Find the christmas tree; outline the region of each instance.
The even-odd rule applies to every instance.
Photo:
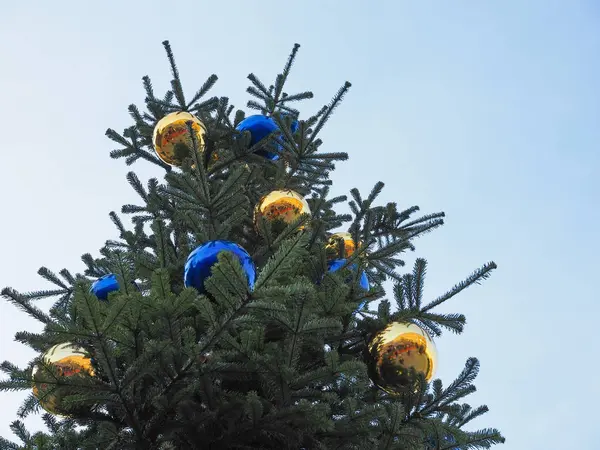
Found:
[[[132,217],[130,229],[114,211],[109,214],[118,231],[118,239],[108,240],[97,256],[84,253],[85,273],[76,275],[64,268],[58,275],[43,266],[38,273],[55,287],[44,291],[23,293],[5,287],[2,296],[45,325],[43,333],[19,332],[15,338],[40,354],[26,369],[4,361],[0,389],[31,391],[16,415],[43,412],[48,431],[29,433],[20,419],[11,425],[21,444],[0,438],[0,449],[480,449],[505,441],[496,429],[467,430],[469,423],[486,412],[487,406],[472,407],[463,401],[472,392],[480,363],[471,357],[458,377],[446,387],[433,376],[437,363],[434,340],[445,330],[460,334],[465,324],[464,315],[436,313],[436,308],[464,289],[487,278],[496,265],[489,262],[442,295],[426,303],[424,297],[425,259],[419,259],[405,275],[397,271],[404,266],[401,254],[412,249],[414,239],[442,225],[444,213],[415,216],[419,209],[376,202],[384,183],[379,183],[365,196],[355,189],[350,192],[349,215],[334,211],[347,198],[329,196],[334,162],[348,159],[345,153],[324,153],[319,135],[351,86],[346,82],[328,104],[311,116],[302,117],[294,105],[313,96],[310,92],[287,94],[284,89],[299,47],[295,46],[282,71],[269,87],[251,73],[248,108],[256,112],[248,117],[225,99],[207,95],[218,79],[213,74],[192,97],[186,97],[169,43],[164,43],[173,76],[169,92],[158,98],[148,77],[143,77],[147,111],[129,106],[134,123],[121,134],[109,129],[106,135],[121,147],[110,154],[131,164],[143,159],[166,173],[163,181],[153,177],[146,185],[131,171],[126,179],[141,198],[139,205],[124,205],[121,212]],[[49,312],[35,306],[36,299],[56,298]],[[393,287],[390,301],[383,290],[388,281]]]

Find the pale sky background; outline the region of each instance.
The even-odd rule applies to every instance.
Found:
[[[427,299],[435,297],[490,259],[500,266],[491,279],[454,299],[444,310],[466,313],[469,322],[462,336],[445,335],[437,341],[440,358],[439,376],[449,384],[470,355],[480,357],[482,367],[472,405],[486,403],[492,410],[473,425],[498,427],[507,438],[506,450],[597,450],[600,357],[598,280],[600,96],[600,3],[593,0],[431,1],[317,1],[289,2],[207,1],[4,2],[0,19],[0,115],[3,168],[0,184],[3,219],[0,229],[0,285],[27,291],[50,287],[35,273],[40,266],[81,271],[80,254],[97,251],[106,239],[117,237],[107,213],[138,199],[123,177],[128,170],[123,160],[111,160],[107,154],[115,147],[103,134],[108,126],[120,131],[131,123],[126,106],[143,103],[142,75],[151,75],[157,93],[167,89],[170,75],[161,40],[171,40],[188,95],[193,93],[212,72],[221,78],[212,94],[227,95],[236,106],[246,108],[247,73],[254,72],[267,84],[279,73],[295,41],[303,44],[287,91],[312,89],[316,98],[304,104],[306,114],[325,104],[346,79],[354,83],[350,93],[323,133],[324,151],[347,151],[351,158],[334,172],[335,194],[347,193],[354,186],[367,193],[378,179],[387,183],[381,201],[396,201],[402,206],[420,205],[423,213],[446,211],[447,226],[416,241],[417,251],[406,259],[409,268],[417,255],[429,259]],[[38,324],[0,300],[0,357],[24,366],[35,354],[12,340],[16,331],[40,329]],[[0,394],[0,434],[9,438],[8,426],[24,393]],[[143,180],[163,173],[146,163],[133,166]],[[34,416],[26,421],[35,429],[41,421]]]

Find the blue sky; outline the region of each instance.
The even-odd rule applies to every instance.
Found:
[[[142,76],[149,73],[158,92],[168,88],[169,71],[160,41],[171,40],[187,92],[192,92],[213,72],[221,77],[213,93],[228,96],[236,106],[245,107],[247,74],[252,71],[268,83],[281,68],[294,42],[303,44],[290,81],[289,91],[311,89],[316,97],[302,108],[308,114],[324,104],[346,79],[354,83],[350,93],[322,135],[326,151],[347,151],[351,158],[334,172],[335,193],[345,193],[355,186],[367,192],[378,179],[387,183],[381,201],[396,201],[402,206],[420,205],[422,212],[446,211],[447,226],[416,241],[417,251],[406,258],[409,267],[418,255],[429,259],[426,295],[433,298],[490,259],[500,266],[491,279],[456,298],[442,310],[466,313],[469,325],[461,336],[446,335],[437,341],[440,358],[439,376],[448,384],[470,356],[480,357],[482,368],[471,404],[486,403],[492,411],[474,425],[500,427],[510,450],[594,449],[600,388],[595,378],[600,366],[594,355],[600,342],[596,319],[600,313],[595,285],[598,262],[600,102],[600,6],[594,0],[473,2],[350,1],[333,3],[310,0],[293,4],[270,0],[174,3],[152,1],[54,2],[7,2],[0,17],[0,123],[3,127],[2,221],[0,225],[0,285],[26,291],[47,287],[35,274],[40,265],[81,271],[80,254],[97,251],[106,239],[116,237],[107,213],[137,199],[124,178],[126,165],[107,156],[113,145],[103,136],[107,126],[120,130],[129,125],[128,103],[143,103]],[[4,301],[0,305],[0,357],[24,365],[34,354],[12,340],[15,331],[40,327]],[[0,435],[6,436],[22,393],[1,396]],[[161,175],[153,167],[139,165],[134,168],[142,178]],[[38,427],[39,417],[27,421]]]

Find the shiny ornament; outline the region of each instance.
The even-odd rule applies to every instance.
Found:
[[[255,145],[279,129],[277,124],[273,118],[262,115],[252,115],[241,121],[236,128],[237,131],[242,132],[249,131],[251,136],[250,143],[250,147]],[[254,153],[270,160],[275,161],[279,159],[279,154],[262,148]],[[290,126],[290,129],[293,134],[298,130],[298,120],[293,120]],[[282,149],[279,145],[275,144],[275,148]]]
[[[297,120],[293,120],[290,126],[290,131],[291,129],[292,134],[296,133],[299,127],[299,122]]]
[[[103,300],[107,300],[109,293],[114,292],[119,290],[119,284],[117,278],[115,274],[108,274],[103,276],[94,282],[90,288],[90,292],[94,294],[99,299]]]
[[[347,261],[346,259],[336,259],[328,262],[328,271],[333,273],[340,269],[346,265]],[[370,289],[368,278],[365,272],[361,271],[360,275],[359,282],[360,287],[366,291]],[[352,264],[346,267],[356,272],[357,268],[357,264]],[[348,283],[353,279],[349,278],[345,281]]]
[[[279,227],[285,226],[295,221],[303,214],[311,214],[310,208],[306,200],[299,194],[291,190],[276,190],[262,197],[255,209],[254,218],[254,222],[257,229],[261,217],[268,222]]]
[[[189,132],[187,122],[192,121],[191,126],[196,138],[197,151],[200,153],[204,150],[206,129],[203,123],[195,116],[187,112],[180,111],[171,113],[162,118],[156,125],[154,129],[153,140],[154,147],[157,155],[162,161],[170,165],[180,167],[185,158],[191,156],[193,147],[192,137]]]
[[[71,395],[72,391],[68,386],[64,386],[53,384],[48,384],[47,381],[53,380],[55,376],[64,377],[71,377],[79,375],[86,375],[94,376],[94,371],[90,355],[83,348],[77,347],[70,343],[64,343],[56,345],[43,354],[42,360],[45,365],[36,365],[32,372],[32,377],[34,382],[33,389],[33,394],[39,401],[41,406],[50,413],[54,414],[63,415],[69,413],[63,408],[61,408],[62,399],[66,396]]]
[[[383,330],[375,335],[368,344],[366,361],[370,378],[379,388],[390,394],[396,395],[415,391],[418,387],[418,379],[417,374],[423,374],[427,382],[431,380],[436,369],[438,360],[436,347],[428,333],[415,324],[399,322],[392,322]]]
[[[211,276],[213,265],[218,262],[218,254],[222,252],[230,252],[238,259],[247,278],[249,288],[253,289],[256,277],[256,269],[251,257],[242,247],[233,242],[222,240],[216,240],[204,243],[191,252],[185,265],[184,272],[184,283],[186,287],[195,287],[201,294],[205,292],[204,284],[206,279]]]
[[[340,247],[340,241],[343,241],[344,254],[343,257],[348,258],[355,252],[356,246],[353,238],[351,234],[347,232],[337,232],[330,237],[326,246],[327,249],[334,253],[338,255],[337,257],[341,256],[338,251]]]
[[[92,283],[90,290],[91,293],[95,295],[98,299],[103,300],[108,300],[108,295],[112,292],[118,291],[120,287],[118,280],[115,274],[107,274]],[[138,290],[140,289],[137,284],[132,281],[132,285]]]

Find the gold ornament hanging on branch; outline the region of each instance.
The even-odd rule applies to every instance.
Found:
[[[305,198],[296,192],[291,190],[275,190],[263,197],[256,206],[254,216],[254,222],[257,229],[260,229],[259,224],[261,218],[275,226],[282,228],[295,221],[302,215],[311,213],[310,208]]]
[[[329,259],[347,258],[351,257],[355,251],[357,247],[353,238],[351,234],[347,232],[337,232],[332,235],[328,240],[326,247],[328,253],[332,257]],[[344,252],[343,256],[339,250],[342,245],[343,246]],[[359,241],[359,247],[361,244]]]
[[[184,159],[192,156],[193,142],[187,123],[191,121],[191,128],[195,135],[197,152],[200,154],[204,151],[205,145],[205,141],[206,127],[198,118],[187,112],[179,111],[170,113],[161,119],[155,126],[153,136],[153,143],[157,156],[164,162],[172,166],[180,167]]]
[[[386,328],[375,335],[368,344],[366,361],[370,377],[374,384],[389,394],[396,395],[409,392],[413,392],[418,388],[419,374],[422,374],[427,382],[431,380],[437,367],[438,359],[437,352],[434,342],[426,331],[413,323],[392,322]]]
[[[94,372],[91,359],[88,353],[83,348],[77,347],[70,343],[57,344],[42,355],[42,363],[35,366],[32,372],[32,376],[34,383],[32,390],[35,397],[39,400],[40,404],[47,412],[58,415],[66,415],[68,412],[62,404],[62,401],[65,396],[71,395],[73,389],[68,386],[58,384],[61,378],[67,378],[84,375],[94,376]],[[56,381],[50,384],[50,380]]]

